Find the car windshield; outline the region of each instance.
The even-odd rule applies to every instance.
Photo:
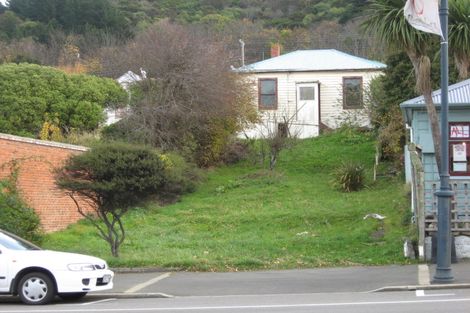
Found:
[[[42,250],[39,247],[17,236],[2,230],[0,230],[0,245],[8,249],[15,250]]]

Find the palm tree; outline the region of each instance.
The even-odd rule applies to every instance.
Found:
[[[439,37],[428,34],[417,30],[410,26],[404,16],[404,0],[369,0],[369,8],[366,13],[366,19],[363,23],[364,30],[373,35],[382,43],[392,49],[405,51],[413,65],[416,81],[416,91],[424,96],[427,112],[430,120],[437,166],[440,171],[440,130],[437,113],[432,98],[431,67],[431,62],[428,55],[433,42],[437,41]],[[461,0],[464,2],[469,0]]]
[[[470,67],[470,6],[467,0],[451,0],[449,3],[449,46],[459,72],[459,79],[465,79],[469,77]]]

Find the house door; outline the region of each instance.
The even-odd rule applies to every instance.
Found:
[[[313,129],[307,132],[315,131],[314,132],[318,131],[319,121],[319,106],[318,83],[302,83],[297,85],[297,104],[296,108],[297,112],[297,121],[302,124]]]

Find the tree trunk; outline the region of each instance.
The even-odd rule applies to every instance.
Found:
[[[441,170],[441,134],[437,112],[432,97],[431,70],[431,63],[429,57],[425,55],[420,55],[415,51],[408,50],[407,53],[413,65],[416,79],[416,88],[417,92],[423,94],[430,123],[435,155],[438,170],[439,174]]]
[[[423,91],[423,93],[425,100],[426,107],[430,122],[432,135],[433,140],[434,144],[435,157],[437,165],[438,171],[440,174],[441,170],[441,133],[437,113],[432,98],[432,91],[431,90],[427,91]]]
[[[119,245],[117,241],[115,240],[114,239],[112,243],[110,243],[111,247],[111,252],[113,257],[119,257]]]
[[[459,57],[455,56],[454,59],[457,66],[457,68],[459,75],[459,79],[462,80],[469,78],[470,59],[465,58],[465,56]]]
[[[273,171],[277,161],[277,157],[278,153],[276,152],[272,152],[271,155],[270,159],[270,163],[269,167],[270,171]]]

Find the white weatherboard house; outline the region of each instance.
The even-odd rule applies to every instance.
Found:
[[[146,72],[141,67],[140,71],[142,75],[139,75],[129,70],[129,71],[122,75],[116,80],[119,84],[128,94],[128,105],[131,99],[131,94],[130,87],[135,84],[147,78]],[[109,108],[105,109],[106,118],[105,125],[110,125],[119,121],[128,113],[129,108],[128,106],[124,108]]]
[[[256,89],[256,105],[262,116],[263,122],[244,131],[248,137],[265,137],[268,130],[284,129],[285,121],[289,121],[291,135],[293,131],[300,138],[314,137],[319,135],[320,128],[336,128],[346,119],[354,118],[361,126],[369,126],[369,120],[363,105],[364,93],[371,79],[382,73],[386,66],[382,63],[361,58],[332,49],[302,50],[289,53],[239,68],[238,72],[247,75],[253,82]]]

